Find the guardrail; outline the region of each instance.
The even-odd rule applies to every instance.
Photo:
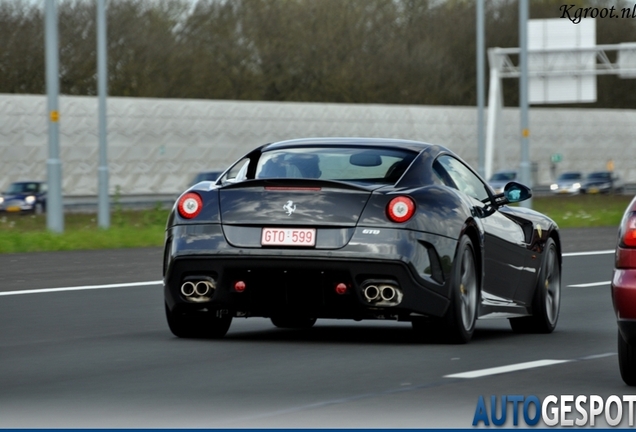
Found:
[[[112,211],[118,208],[129,210],[140,210],[156,208],[170,209],[179,196],[179,193],[173,194],[147,195],[122,195],[110,197],[110,207]],[[97,196],[63,196],[63,203],[64,211],[74,213],[93,213],[97,211],[98,204],[98,200]]]
[[[110,201],[111,211],[119,208],[129,210],[139,210],[157,208],[170,209],[180,194],[176,193],[174,194],[140,195],[131,195],[111,196]],[[97,211],[98,200],[96,196],[66,196],[62,198],[65,212],[84,212],[89,213]],[[533,188],[533,196],[551,196],[549,185],[538,185]],[[632,184],[626,184],[623,195],[636,195],[636,183]]]

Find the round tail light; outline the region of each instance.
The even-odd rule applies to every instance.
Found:
[[[191,192],[185,194],[179,199],[177,207],[179,212],[180,216],[187,219],[191,219],[197,216],[202,210],[203,204],[201,197],[196,193]]]
[[[408,221],[415,213],[415,205],[414,201],[410,198],[406,196],[399,196],[392,199],[389,203],[387,207],[387,215],[391,221],[400,223]]]
[[[636,247],[636,212],[633,212],[624,219],[622,228],[623,232],[622,242],[625,246],[630,247]]]

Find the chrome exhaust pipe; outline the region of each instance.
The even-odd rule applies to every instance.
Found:
[[[195,284],[195,293],[199,296],[204,296],[208,294],[210,290],[210,286],[208,282],[206,281],[200,281]]]
[[[373,285],[368,285],[368,286],[364,288],[363,292],[367,301],[369,302],[373,302],[378,300],[380,296],[380,291],[377,286]]]
[[[387,301],[392,301],[396,298],[397,294],[395,288],[391,286],[387,285],[380,287],[380,293],[382,300]]]
[[[190,297],[194,294],[196,290],[195,285],[193,282],[187,281],[182,284],[181,288],[181,292],[184,296],[189,297]]]

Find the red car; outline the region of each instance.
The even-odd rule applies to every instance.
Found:
[[[622,219],[619,229],[614,272],[611,285],[613,305],[617,316],[618,328],[618,353],[621,376],[625,383],[631,386],[636,386],[636,196],[627,208]]]

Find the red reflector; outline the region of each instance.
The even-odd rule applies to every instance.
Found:
[[[241,281],[237,281],[234,285],[234,289],[235,291],[240,293],[245,291],[246,287],[246,286],[245,282]]]
[[[400,223],[408,221],[415,213],[415,205],[413,201],[410,197],[404,196],[400,196],[392,199],[389,203],[387,207],[387,214],[390,220]]]
[[[343,283],[338,283],[335,288],[335,292],[340,295],[342,295],[346,293],[347,291],[347,285]]]
[[[622,239],[624,244],[629,247],[636,247],[636,213],[631,213],[626,219],[625,223],[623,227],[623,237]]]
[[[180,216],[187,219],[191,219],[197,216],[201,212],[203,205],[201,197],[196,193],[191,192],[185,194],[179,199],[177,207]]]

